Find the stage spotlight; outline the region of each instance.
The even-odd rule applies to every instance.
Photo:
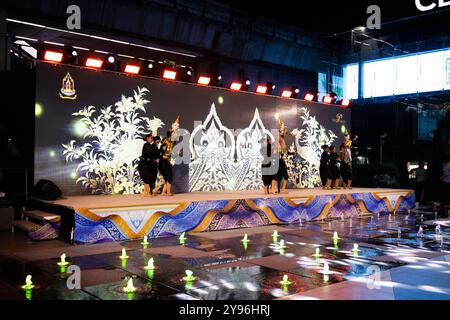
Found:
[[[222,79],[222,76],[220,74],[217,79],[219,81],[223,80]]]
[[[238,82],[233,82],[230,87],[231,90],[236,91],[240,91],[242,88],[242,84]]]
[[[94,58],[88,58],[86,61],[85,66],[89,68],[91,68],[100,69],[103,65],[103,61],[102,59]]]
[[[258,85],[256,91],[258,94],[262,94],[264,95],[266,94],[268,90],[267,86],[263,85]]]
[[[44,56],[44,60],[48,61],[53,62],[61,63],[63,59],[63,53],[54,51],[46,50]]]
[[[346,99],[344,99],[340,101],[339,104],[344,107],[349,107],[350,105],[350,100]]]
[[[309,93],[306,94],[304,99],[307,101],[314,101],[315,97],[313,94]]]
[[[293,96],[293,92],[290,90],[283,90],[281,94],[281,97],[286,98],[291,98]]]
[[[111,64],[115,63],[116,60],[114,56],[109,56],[108,59],[107,59],[110,64]]]
[[[192,75],[192,71],[190,70],[188,70],[187,73],[188,76],[191,76]]]
[[[331,104],[333,102],[333,98],[330,96],[326,96],[323,98],[323,102],[326,104]]]
[[[153,63],[149,63],[148,66],[149,69],[153,69],[154,67]]]
[[[124,73],[135,74],[139,74],[141,68],[140,66],[127,64],[124,71],[126,72]]]
[[[295,94],[299,94],[300,92],[301,91],[297,88],[294,90]]]
[[[177,76],[177,72],[172,70],[164,70],[163,74],[163,78],[169,80],[175,80]]]
[[[208,86],[210,83],[211,82],[211,78],[206,76],[200,76],[198,80],[198,84],[201,85]]]
[[[245,82],[246,86],[250,86],[251,85],[251,81],[250,80],[246,80]]]
[[[78,56],[78,52],[75,50],[74,50],[71,52],[72,56],[77,57]]]

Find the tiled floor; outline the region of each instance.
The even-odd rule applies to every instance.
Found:
[[[185,245],[181,245],[177,238],[155,239],[145,249],[139,241],[75,246],[56,241],[30,243],[23,235],[0,232],[0,299],[78,299],[136,300],[149,299],[268,300],[277,299],[300,300],[309,299],[352,300],[371,300],[450,299],[450,229],[443,219],[443,239],[434,235],[435,221],[420,221],[420,216],[386,215],[313,223],[303,225],[273,226],[189,235]],[[69,290],[67,284],[71,276],[56,265],[62,253],[66,253],[71,264],[79,267],[81,271],[81,289]],[[21,288],[27,275],[32,275],[36,288],[31,292],[25,293]],[[275,229],[287,245],[282,251],[273,240],[272,234]],[[132,294],[123,293],[123,288],[131,276],[137,291]],[[196,279],[189,284],[182,280],[186,270],[192,270]],[[143,268],[152,256],[157,269],[150,273]],[[418,224],[424,225],[425,233],[423,238],[417,238]],[[334,231],[338,231],[341,239],[336,246],[331,239]],[[249,236],[250,241],[246,247],[240,240],[246,232]],[[128,259],[122,261],[119,257],[123,248],[127,249]],[[290,286],[279,285],[284,275],[288,276]],[[330,274],[325,276],[322,272],[326,262],[329,266]],[[359,244],[360,252],[356,255],[352,251],[354,243]],[[316,247],[320,249],[320,258],[313,257]]]

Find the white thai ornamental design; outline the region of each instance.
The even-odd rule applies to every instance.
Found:
[[[337,138],[336,134],[332,131],[325,128],[317,121],[315,116],[311,116],[308,108],[302,107],[300,110],[300,119],[302,123],[302,128],[293,130],[292,133],[295,136],[294,143],[291,147],[291,151],[297,150],[296,156],[290,156],[287,162],[288,169],[290,180],[297,188],[313,188],[321,186],[319,170],[320,164],[320,159],[322,151],[321,145],[331,145]]]
[[[261,145],[260,141],[264,138],[268,137],[273,144],[275,142],[275,138],[270,131],[266,129],[260,117],[258,109],[256,109],[254,117],[249,127],[245,129],[238,135],[236,144],[237,152],[237,159],[235,175],[235,190],[258,190],[263,188],[262,177],[262,172],[261,168],[263,159],[261,152]]]
[[[216,111],[215,105],[213,104],[209,113],[203,124],[196,127],[192,133],[189,142],[192,160],[189,166],[189,188],[190,192],[199,191],[209,192],[210,191],[217,191],[234,190],[234,179],[233,170],[235,147],[235,142],[233,133],[223,125]]]
[[[73,140],[63,146],[66,162],[77,164],[78,183],[80,183],[94,194],[133,194],[142,192],[143,185],[137,170],[138,162],[144,143],[142,137],[149,132],[155,133],[165,124],[159,119],[155,117],[151,120],[141,115],[146,113],[145,106],[150,102],[145,99],[145,95],[149,90],[145,88],[138,88],[131,97],[122,96],[121,100],[113,106],[104,107],[100,109],[93,106],[86,107],[73,115],[79,119],[85,128],[84,141],[77,141]]]

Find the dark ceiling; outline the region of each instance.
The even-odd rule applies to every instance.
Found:
[[[358,26],[365,25],[369,14],[365,13],[370,5],[378,5],[381,9],[382,19],[382,23],[386,23],[396,21],[400,24],[406,20],[413,20],[419,30],[423,23],[429,24],[427,16],[432,15],[435,23],[438,25],[445,21],[447,25],[450,17],[450,7],[442,8],[436,8],[426,13],[419,11],[415,4],[415,0],[353,0],[341,1],[337,0],[333,1],[328,0],[292,1],[278,1],[274,2],[262,0],[258,1],[224,0],[217,0],[238,9],[246,10],[256,15],[260,15],[298,26],[310,31],[328,35],[349,31]],[[422,0],[423,5],[429,5],[434,0]]]

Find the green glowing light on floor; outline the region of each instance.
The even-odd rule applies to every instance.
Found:
[[[184,281],[187,282],[192,282],[197,278],[193,275],[193,271],[189,270],[186,270],[185,272],[185,276],[183,278]]]
[[[69,262],[66,261],[66,257],[67,257],[65,253],[63,253],[60,257],[60,261],[56,264],[58,264],[58,266],[67,267],[65,266],[69,265]]]
[[[147,270],[155,270],[154,259],[155,258],[150,258],[148,261],[147,266],[144,268]]]
[[[128,256],[125,248],[122,248],[122,253],[120,257],[120,259],[125,260],[129,258],[129,256]]]
[[[28,289],[26,289],[25,292],[25,296],[27,300],[32,300],[32,290]]]
[[[38,118],[42,116],[44,112],[42,105],[38,103],[36,103],[35,106],[35,116]]]
[[[32,290],[35,286],[33,284],[32,280],[32,276],[30,275],[29,274],[26,278],[25,283],[26,284],[22,286],[22,290],[23,289],[27,291],[28,290]]]
[[[143,241],[140,243],[144,246],[148,246],[149,244],[148,240],[148,236],[144,236]]]
[[[315,254],[313,255],[316,259],[320,259],[321,255],[320,252],[320,248],[316,248]]]
[[[154,276],[154,270],[147,270],[147,278],[151,281],[153,280]]]
[[[124,292],[129,294],[132,293],[136,292],[137,289],[136,288],[133,283],[133,278],[130,278],[127,283],[127,286],[123,288],[123,290]]]
[[[242,240],[241,241],[241,242],[246,243],[250,242],[249,237],[248,239],[248,234],[245,234]]]
[[[70,175],[71,179],[75,180],[76,179],[78,178],[77,173],[75,170],[73,171],[72,171]]]
[[[344,134],[345,134],[345,133],[347,130],[345,125],[342,125],[341,128],[341,133]]]
[[[53,150],[52,149],[49,153],[49,155],[51,158],[55,158],[56,156],[56,152]]]
[[[277,230],[276,229],[272,235],[272,239],[274,244],[277,244],[278,243],[278,239],[279,235]]]
[[[218,101],[219,104],[223,104],[224,102],[224,98],[221,96],[219,96]]]
[[[180,235],[179,240],[180,245],[184,245],[187,239],[185,235],[185,232],[184,232]]]

